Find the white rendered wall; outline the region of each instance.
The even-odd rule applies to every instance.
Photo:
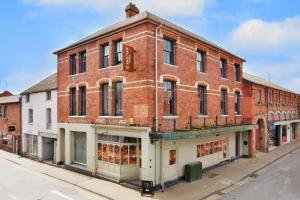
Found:
[[[51,100],[46,100],[46,92],[34,93],[30,94],[30,102],[26,102],[26,96],[22,94],[22,126],[23,148],[24,153],[26,149],[25,134],[39,135],[38,142],[38,157],[42,159],[42,139],[41,135],[49,135],[49,137],[55,137],[57,134],[57,90],[51,90]],[[46,111],[47,107],[51,109],[51,128],[47,130],[46,123]],[[33,123],[31,124],[28,123],[28,119],[29,115],[28,116],[29,109],[33,109]]]

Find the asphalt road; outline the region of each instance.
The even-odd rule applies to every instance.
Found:
[[[23,168],[16,163],[11,161],[0,158],[0,200],[101,200],[105,199],[94,194],[72,185],[41,174],[36,173],[33,171]]]
[[[286,156],[282,158],[266,168],[262,174],[260,174],[255,178],[226,194],[219,199],[226,200],[300,200],[300,150],[297,150]]]

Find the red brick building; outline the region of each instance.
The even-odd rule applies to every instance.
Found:
[[[299,112],[299,95],[287,89],[259,77],[244,73],[244,86],[243,90],[245,99],[247,99],[245,106],[248,105],[249,109],[247,112],[247,116],[252,118],[252,124],[257,124],[259,128],[255,132],[255,138],[252,137],[253,143],[250,150],[254,156],[256,151],[267,151],[275,146],[279,146],[283,144],[288,143],[296,139],[300,134],[300,120],[298,110]]]
[[[6,91],[0,94],[0,148],[9,152],[21,154],[21,142],[20,127],[21,129],[20,123],[21,119],[20,114],[20,96],[18,95],[12,95],[10,92]]]
[[[261,108],[257,108],[252,100],[253,96],[251,83],[244,84],[243,73],[243,59],[195,34],[148,12],[140,13],[135,5],[129,4],[126,10],[126,20],[99,31],[54,53],[57,55],[58,102],[58,138],[57,161],[70,168],[83,170],[89,173],[118,181],[151,180],[156,185],[163,185],[184,175],[184,165],[201,160],[204,168],[243,156],[254,156],[256,129],[261,125],[256,122]],[[267,118],[263,118],[263,123],[267,124]]]

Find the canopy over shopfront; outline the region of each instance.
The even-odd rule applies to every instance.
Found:
[[[182,130],[171,132],[160,134],[162,133],[156,134],[154,133],[150,134],[150,138],[153,139],[161,139],[165,141],[177,140],[190,139],[195,139],[204,137],[217,136],[223,135],[228,133],[241,132],[249,130],[253,130],[258,128],[258,125],[237,125],[239,126],[221,127],[214,127],[202,129]]]

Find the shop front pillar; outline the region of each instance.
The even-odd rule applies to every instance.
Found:
[[[73,152],[72,154],[73,146],[73,141],[72,132],[68,129],[66,129],[65,132],[65,164],[70,165],[72,163],[73,157]]]
[[[90,127],[91,128],[87,128],[86,136],[87,138],[87,144],[86,148],[87,158],[87,167],[88,171],[91,171],[94,176],[96,173],[96,142],[97,142],[96,140],[94,128]]]

